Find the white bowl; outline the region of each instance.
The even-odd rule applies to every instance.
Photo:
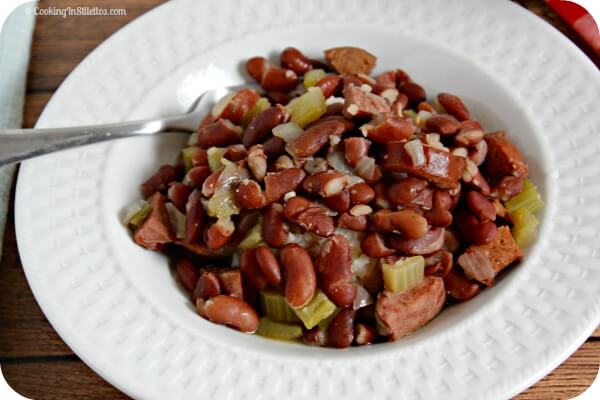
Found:
[[[473,300],[447,309],[425,328],[398,342],[339,351],[266,340],[207,322],[198,316],[188,298],[173,278],[164,256],[136,247],[119,218],[124,206],[139,198],[138,186],[162,163],[175,161],[185,137],[173,135],[129,140],[68,151],[24,163],[19,176],[16,206],[18,243],[29,282],[45,314],[62,337],[85,362],[120,389],[137,398],[186,398],[209,394],[219,398],[229,396],[307,398],[397,396],[409,398],[498,398],[513,395],[542,377],[576,349],[600,322],[600,268],[595,236],[600,226],[599,212],[592,206],[600,194],[598,140],[591,136],[600,125],[600,114],[591,113],[600,90],[597,70],[561,36],[509,3],[437,1],[413,2],[280,2],[272,1],[215,3],[180,1],[161,6],[123,29],[90,55],[63,84],[41,116],[38,127],[117,121],[183,112],[202,89],[244,81],[243,61],[252,55],[274,55],[290,44],[317,58],[325,48],[343,45],[362,46],[379,57],[376,72],[401,66],[432,95],[443,90],[460,95],[488,131],[505,129],[525,154],[533,181],[539,186],[546,205],[537,242],[526,250],[525,260]]]

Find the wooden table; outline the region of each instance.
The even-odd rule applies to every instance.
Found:
[[[0,363],[7,381],[21,394],[33,399],[126,399],[127,397],[107,383],[86,366],[63,342],[45,318],[36,302],[26,281],[18,254],[14,226],[14,216],[11,208],[3,248],[4,253],[0,265]],[[88,16],[63,18],[55,16],[38,17],[33,39],[31,62],[28,76],[26,106],[24,112],[24,127],[33,127],[45,105],[62,81],[83,58],[112,33],[133,19],[162,2],[162,0],[101,1],[67,0],[40,0],[41,7],[92,6],[111,8],[126,8],[127,16],[99,17]],[[580,393],[590,385],[596,375],[600,361],[600,328],[588,340],[577,352],[551,374],[521,395],[516,399],[568,399]],[[570,37],[575,38],[566,26],[546,9],[541,0],[521,0],[520,3],[547,19]]]

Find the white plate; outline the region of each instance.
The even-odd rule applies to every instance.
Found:
[[[223,398],[239,399],[324,398],[489,399],[510,397],[540,379],[576,349],[600,322],[600,272],[598,236],[600,225],[600,113],[597,106],[600,93],[598,70],[571,44],[552,28],[508,1],[279,1],[275,0],[218,2],[183,0],[162,5],[121,30],[86,58],[55,94],[39,120],[38,127],[110,122],[183,111],[202,87],[241,81],[241,62],[251,55],[274,54],[287,45],[294,45],[317,57],[323,48],[350,44],[364,47],[379,56],[378,70],[399,66],[407,70],[432,93],[442,90],[458,93],[488,129],[506,128],[529,159],[533,180],[540,185],[546,204],[540,236],[521,265],[473,300],[445,311],[428,326],[400,342],[340,351],[274,342],[211,324],[198,317],[170,274],[165,258],[135,246],[118,220],[123,206],[138,197],[137,185],[161,163],[176,156],[182,137],[147,138],[81,148],[30,161],[22,165],[17,186],[16,215],[18,243],[27,278],[40,305],[57,332],[82,359],[107,380],[133,397],[146,399]]]

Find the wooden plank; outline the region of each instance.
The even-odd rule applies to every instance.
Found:
[[[25,128],[33,128],[43,110],[53,94],[52,92],[35,92],[31,93],[28,93],[25,100],[25,104],[23,112],[23,121],[22,126]]]
[[[47,9],[51,7],[59,8],[72,7],[98,7],[108,9],[124,8],[127,15],[111,16],[69,16],[65,18],[59,15],[53,16],[38,16],[33,36],[33,41],[27,85],[29,91],[54,91],[64,79],[77,65],[81,60],[110,35],[135,18],[154,7],[164,2],[164,0],[139,0],[124,2],[120,0],[104,0],[100,3],[96,0],[41,0],[39,4],[40,8]]]
[[[2,373],[11,387],[25,397],[38,400],[69,400],[92,399],[103,399],[120,400],[130,398],[110,385],[96,374],[83,363],[77,359],[73,360],[68,359],[56,361],[30,361],[22,363],[2,363]]]
[[[515,398],[515,400],[559,400],[570,399],[578,395],[587,389],[594,380],[598,372],[598,368],[600,363],[600,341],[588,341],[581,346],[579,350],[575,353],[558,368],[535,385]]]
[[[5,234],[2,259],[0,263],[0,358],[11,357],[42,356],[55,355],[73,355],[72,351],[61,339],[48,322],[38,305],[27,283],[21,264],[17,248],[14,226],[14,220],[11,212],[7,222]]]

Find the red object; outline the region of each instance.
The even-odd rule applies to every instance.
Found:
[[[598,28],[592,16],[581,6],[573,2],[561,0],[547,0],[547,4],[575,31],[579,34],[582,39],[593,49],[596,54],[600,55],[600,36]]]

